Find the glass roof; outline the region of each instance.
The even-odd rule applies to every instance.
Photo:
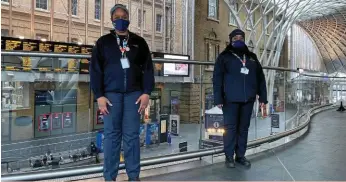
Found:
[[[283,11],[286,11],[285,15],[288,19],[289,18],[291,14],[299,20],[302,20],[311,19],[322,16],[326,16],[332,14],[342,12],[342,10],[345,10],[346,6],[346,0],[260,0],[260,3],[265,4],[269,2],[276,7]]]

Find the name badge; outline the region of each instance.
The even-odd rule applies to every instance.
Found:
[[[121,58],[120,62],[121,60],[121,64],[123,69],[127,69],[131,67],[130,66],[128,58]]]
[[[245,68],[247,67],[242,67],[241,69],[241,73],[247,75],[249,73],[249,69]]]

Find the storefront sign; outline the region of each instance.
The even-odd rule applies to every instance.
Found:
[[[279,114],[272,114],[271,117],[271,127],[274,128],[280,128],[280,119]]]

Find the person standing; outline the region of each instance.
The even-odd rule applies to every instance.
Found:
[[[100,111],[104,116],[104,177],[106,181],[116,180],[120,159],[121,145],[123,139],[123,146],[126,171],[130,181],[138,181],[140,172],[140,142],[139,138],[140,116],[148,104],[150,95],[154,87],[155,82],[154,77],[153,67],[150,50],[145,40],[141,37],[129,31],[129,13],[127,8],[121,4],[116,4],[110,11],[111,19],[114,29],[110,33],[99,38],[94,47],[92,53],[90,68],[90,80],[92,89]]]
[[[245,34],[241,29],[236,29],[229,34],[230,43],[227,47],[218,57],[215,64],[213,75],[213,81],[214,101],[217,106],[223,110],[225,132],[223,138],[224,146],[224,150],[226,158],[226,167],[233,168],[235,167],[235,162],[245,166],[249,166],[251,165],[250,161],[245,158],[245,155],[247,146],[248,132],[250,124],[252,112],[257,95],[262,108],[267,102],[267,91],[265,78],[262,67],[255,54],[249,51],[249,50],[245,43]],[[236,155],[234,161],[234,154]]]

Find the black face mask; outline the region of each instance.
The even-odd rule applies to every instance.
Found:
[[[237,55],[241,55],[241,56],[248,53],[249,51],[248,47],[246,45],[242,47],[232,47],[233,52],[237,54]]]

